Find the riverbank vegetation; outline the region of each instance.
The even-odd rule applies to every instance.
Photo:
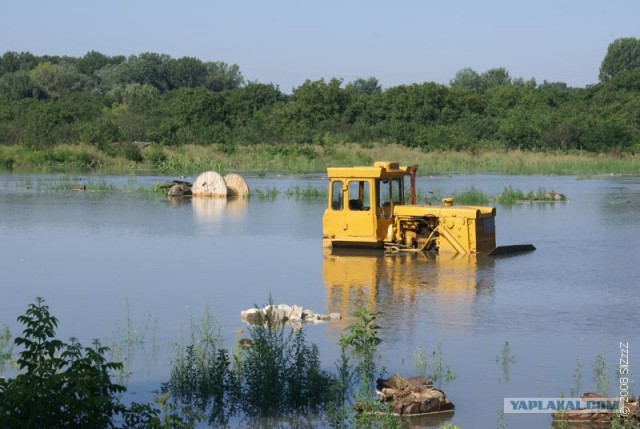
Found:
[[[108,56],[92,50],[82,57],[38,56],[28,53],[5,52],[0,58],[0,169],[82,169],[135,170],[151,169],[169,173],[192,173],[207,170],[305,173],[323,171],[327,165],[363,164],[378,159],[395,159],[407,163],[419,162],[426,173],[475,171],[508,173],[579,174],[640,174],[640,117],[640,39],[628,38],[613,41],[602,63],[599,83],[582,88],[570,87],[561,82],[543,82],[511,76],[506,69],[498,67],[480,73],[468,68],[460,70],[447,85],[429,82],[383,88],[375,77],[360,78],[348,83],[338,78],[304,82],[289,93],[272,84],[245,81],[238,66],[186,57],[176,59],[158,53],[145,53],[135,56]]]
[[[301,174],[326,172],[326,166],[368,165],[378,160],[396,160],[403,165],[419,165],[418,175],[430,175],[460,173],[481,173],[571,175],[586,177],[601,175],[640,175],[640,154],[622,154],[575,152],[535,152],[518,150],[502,151],[485,151],[480,153],[447,151],[425,152],[395,144],[384,145],[379,143],[363,146],[354,142],[332,146],[308,145],[305,154],[280,152],[278,146],[260,145],[249,146],[233,154],[222,153],[216,145],[208,146],[186,145],[178,147],[159,147],[140,151],[141,161],[129,160],[123,155],[110,156],[93,147],[65,144],[42,151],[34,151],[21,146],[0,146],[0,169],[33,172],[62,172],[95,171],[105,173],[124,174],[145,172],[194,177],[204,171],[212,170],[225,174],[229,172],[246,172],[262,175],[270,173]]]
[[[128,389],[114,380],[123,369],[123,363],[107,359],[110,349],[95,339],[91,347],[85,347],[74,337],[67,343],[56,338],[58,319],[52,315],[43,299],[37,298],[17,320],[25,326],[22,334],[13,340],[19,351],[15,362],[20,372],[13,378],[0,378],[0,426],[13,428],[86,427],[98,428],[117,427],[132,429],[143,428],[193,428],[202,420],[216,426],[227,426],[232,418],[253,421],[286,421],[311,423],[325,421],[332,427],[383,428],[399,428],[403,426],[401,419],[384,408],[375,395],[375,378],[383,373],[376,366],[380,313],[363,308],[354,313],[355,323],[347,327],[340,340],[341,353],[336,365],[339,373],[333,374],[320,368],[319,348],[306,340],[304,329],[285,328],[273,312],[269,312],[248,329],[248,338],[238,338],[235,348],[230,351],[224,347],[216,320],[206,308],[199,323],[192,323],[189,338],[177,344],[169,381],[163,384],[155,404],[123,403],[120,395]],[[6,350],[11,335],[5,328],[2,346]],[[3,365],[13,352],[9,351],[1,355]]]

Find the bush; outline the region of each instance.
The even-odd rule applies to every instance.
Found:
[[[30,304],[25,314],[19,317],[18,321],[26,326],[21,336],[16,338],[14,343],[23,348],[17,360],[20,371],[25,371],[12,379],[0,379],[0,427],[24,428],[85,427],[100,428],[109,426],[114,415],[123,411],[125,407],[118,401],[118,395],[126,390],[124,386],[111,382],[110,371],[120,370],[123,364],[107,361],[104,357],[109,348],[103,346],[96,340],[91,347],[84,347],[73,338],[69,344],[54,338],[58,321],[50,312],[43,299],[38,298],[35,304]]]

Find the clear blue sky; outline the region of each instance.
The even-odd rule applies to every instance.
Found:
[[[640,37],[640,0],[456,0],[425,1],[331,0],[321,1],[177,0],[0,0],[0,51],[27,51],[38,54],[81,56],[92,49],[109,55],[127,55],[151,52],[167,54],[174,58],[187,56],[239,65],[244,78],[253,81],[278,84],[285,93],[311,79],[339,77],[348,82],[360,77],[376,77],[384,87],[431,81],[447,84],[461,68],[470,67],[479,72],[496,67],[505,67],[512,77],[534,78],[538,81],[564,82],[572,86],[583,86],[597,82],[598,70],[609,44],[620,37]]]

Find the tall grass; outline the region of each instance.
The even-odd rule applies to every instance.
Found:
[[[0,169],[16,169],[38,171],[77,170],[96,170],[112,172],[133,171],[156,171],[166,174],[177,174],[189,176],[210,170],[223,174],[230,171],[253,172],[260,174],[275,172],[294,174],[325,172],[327,166],[371,165],[376,160],[397,161],[403,165],[420,165],[419,174],[481,173],[578,175],[584,177],[607,174],[640,174],[640,155],[615,156],[608,154],[507,151],[489,150],[479,153],[451,151],[427,152],[395,144],[382,144],[326,143],[311,145],[279,145],[259,144],[244,146],[235,146],[235,150],[229,150],[225,145],[164,147],[157,145],[141,150],[140,156],[133,159],[118,151],[108,150],[103,151],[91,145],[61,145],[41,151],[33,151],[21,146],[0,146]]]
[[[455,191],[452,195],[456,202],[464,204],[474,205],[478,205],[485,204],[489,202],[489,197],[482,191],[472,186],[471,188],[465,191],[459,193]]]

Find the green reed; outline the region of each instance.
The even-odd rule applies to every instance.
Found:
[[[287,189],[286,194],[288,197],[292,197],[296,199],[310,200],[315,199],[321,199],[327,197],[327,190],[324,188],[319,188],[308,184],[304,188],[298,185],[296,185]]]
[[[573,397],[580,395],[580,391],[582,379],[582,366],[579,358],[576,358],[576,362],[575,364],[573,376],[574,382],[573,386],[570,388],[569,393],[570,396]]]
[[[256,195],[260,200],[275,200],[278,196],[280,192],[279,191],[275,186],[271,186],[273,187],[265,189],[256,188],[252,190],[252,195]]]
[[[461,192],[453,192],[452,196],[456,202],[463,204],[472,205],[478,205],[485,204],[489,202],[489,197],[482,191],[472,186],[471,188],[465,191]]]
[[[610,382],[609,373],[609,369],[604,353],[600,353],[595,359],[592,366],[592,376],[593,380],[597,393],[607,398],[609,392]]]
[[[128,297],[125,297],[125,313],[123,321],[117,321],[113,336],[107,340],[111,359],[122,363],[121,371],[117,374],[121,383],[126,381],[130,375],[129,370],[138,350],[142,353],[145,359],[147,358],[147,345],[151,345],[151,356],[157,356],[159,349],[157,338],[157,318],[153,319],[150,312],[145,313],[142,319],[137,324],[133,319]]]
[[[510,346],[508,340],[504,344],[500,355],[495,358],[495,361],[501,364],[504,379],[506,382],[510,381],[510,365],[515,362],[515,356],[511,354]]]

